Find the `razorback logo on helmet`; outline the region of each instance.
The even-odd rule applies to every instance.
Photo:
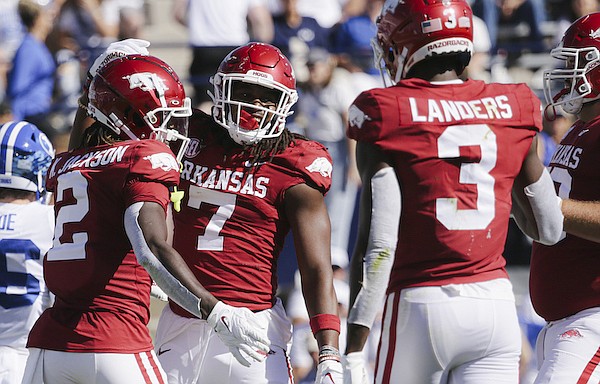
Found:
[[[348,114],[349,125],[359,128],[357,129],[361,129],[363,124],[367,121],[373,120],[359,108],[355,105],[353,104],[349,109]]]
[[[158,153],[147,156],[142,159],[147,160],[151,163],[153,169],[159,168],[166,172],[167,172],[173,169],[179,171],[179,165],[176,160],[175,157],[168,153],[162,152],[163,153]]]
[[[123,77],[123,79],[129,80],[130,89],[139,88],[144,91],[161,90],[163,91],[168,89],[163,79],[158,76],[154,73],[146,72],[136,73]]]
[[[322,157],[318,157],[308,166],[304,168],[311,172],[316,172],[320,173],[324,177],[331,178],[332,168],[332,164],[326,158]]]
[[[600,38],[600,28],[596,29],[595,31],[591,31],[589,36],[592,38],[596,39]]]

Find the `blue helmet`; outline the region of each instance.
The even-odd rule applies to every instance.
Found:
[[[48,137],[34,125],[23,121],[18,122],[10,121],[0,127],[0,187],[23,190],[37,193],[38,197],[45,192],[45,178],[51,162],[54,156],[54,149]]]

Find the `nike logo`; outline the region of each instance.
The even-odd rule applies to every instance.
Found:
[[[157,353],[158,356],[162,355],[162,354],[167,352],[171,350],[172,349],[168,349],[162,350],[160,347]]]
[[[248,160],[246,160],[244,164],[245,169],[246,168],[250,168],[260,166],[265,164],[268,162],[252,162]]]
[[[230,333],[231,331],[231,330],[227,321],[227,317],[226,316],[222,316],[220,320],[221,320],[221,321],[225,326]]]
[[[581,131],[578,135],[580,137],[589,131],[589,129],[585,129]]]

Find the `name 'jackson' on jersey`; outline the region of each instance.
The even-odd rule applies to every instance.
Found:
[[[314,141],[298,139],[282,153],[274,156],[272,160],[254,164],[249,163],[247,154],[242,147],[221,138],[225,132],[206,114],[196,111],[190,123],[189,137],[191,141],[183,160],[180,187],[185,192],[181,212],[174,212],[175,229],[173,245],[184,258],[202,285],[219,299],[232,306],[243,306],[255,311],[271,308],[275,302],[277,285],[277,260],[290,227],[285,215],[283,201],[287,189],[295,185],[305,183],[325,194],[330,188],[332,167],[330,155],[322,145]],[[189,313],[170,301],[172,310],[180,316],[191,317]]]
[[[72,151],[57,156],[48,172],[47,189],[55,194],[56,227],[53,244],[44,261],[44,269],[47,286],[56,296],[55,305],[44,312],[30,333],[28,346],[69,352],[134,353],[152,350],[152,341],[148,330],[151,278],[138,262],[124,228],[124,211],[131,205],[138,202],[156,202],[166,210],[169,201],[169,188],[179,183],[179,167],[174,155],[164,143],[153,140],[137,141],[127,141]]]
[[[412,207],[401,211],[398,242],[388,292],[396,292],[407,287],[469,283],[507,277],[502,256],[511,208],[511,192],[513,184],[537,131],[541,129],[541,112],[539,99],[524,84],[488,84],[478,81],[468,80],[462,83],[437,85],[420,79],[404,79],[391,88],[370,90],[362,93],[350,108],[348,136],[360,141],[374,144],[391,158],[400,184],[403,207]]]

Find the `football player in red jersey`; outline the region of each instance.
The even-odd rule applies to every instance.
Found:
[[[25,374],[24,383],[103,383],[107,384],[166,383],[166,376],[157,361],[148,328],[151,283],[152,279],[175,301],[195,315],[209,318],[221,337],[239,352],[262,361],[268,350],[266,332],[256,325],[251,312],[232,308],[222,303],[202,287],[181,257],[167,242],[166,213],[171,191],[179,184],[179,164],[167,142],[184,154],[187,142],[186,131],[191,104],[178,77],[166,63],[152,56],[131,55],[103,63],[89,86],[88,114],[96,121],[84,132],[81,147],[57,156],[48,172],[47,189],[54,192],[56,224],[53,243],[44,260],[44,273],[47,285],[56,296],[55,304],[41,315],[29,335],[28,346],[31,351]]]
[[[375,383],[517,383],[521,340],[513,293],[502,255],[512,205],[523,228],[535,239],[548,244],[558,242],[562,229],[562,214],[550,177],[537,156],[534,136],[541,128],[541,103],[525,84],[492,84],[459,78],[472,54],[472,12],[466,0],[387,0],[377,21],[377,33],[373,44],[380,69],[392,86],[361,92],[349,110],[349,137],[357,140],[357,158],[363,182],[357,249],[354,255],[351,281],[353,285],[346,354],[346,378],[360,383],[365,382],[360,352],[386,291],[381,338],[375,372]]]
[[[173,302],[163,310],[157,329],[156,347],[170,383],[213,382],[292,383],[288,356],[291,334],[291,324],[277,295],[277,262],[286,234],[292,230],[306,305],[311,318],[311,326],[319,345],[320,355],[316,383],[341,383],[342,369],[338,349],[339,321],[335,293],[333,289],[330,250],[330,224],[323,196],[330,187],[332,166],[329,154],[321,144],[291,133],[284,125],[297,98],[293,69],[287,58],[274,46],[251,42],[234,50],[224,58],[212,80],[214,87],[212,116],[196,110],[190,121],[190,144],[183,158],[180,187],[185,193],[181,211],[174,213],[174,247],[180,252],[203,286],[219,299],[230,305],[252,310],[268,330],[270,350],[265,362],[252,365],[234,360],[223,343],[213,334],[210,324]]]
[[[564,199],[562,205],[566,236],[554,246],[533,245],[530,274],[530,294],[535,311],[548,322],[538,336],[536,347],[539,371],[535,384],[564,383],[600,383],[600,258],[600,173],[597,166],[600,161],[600,102],[600,19],[600,13],[593,13],[577,19],[565,32],[561,42],[550,54],[565,63],[564,68],[549,70],[544,73],[544,91],[548,105],[547,110],[549,118],[553,118],[555,108],[562,108],[564,112],[577,115],[578,119],[562,139],[549,164],[549,170],[560,197]]]

